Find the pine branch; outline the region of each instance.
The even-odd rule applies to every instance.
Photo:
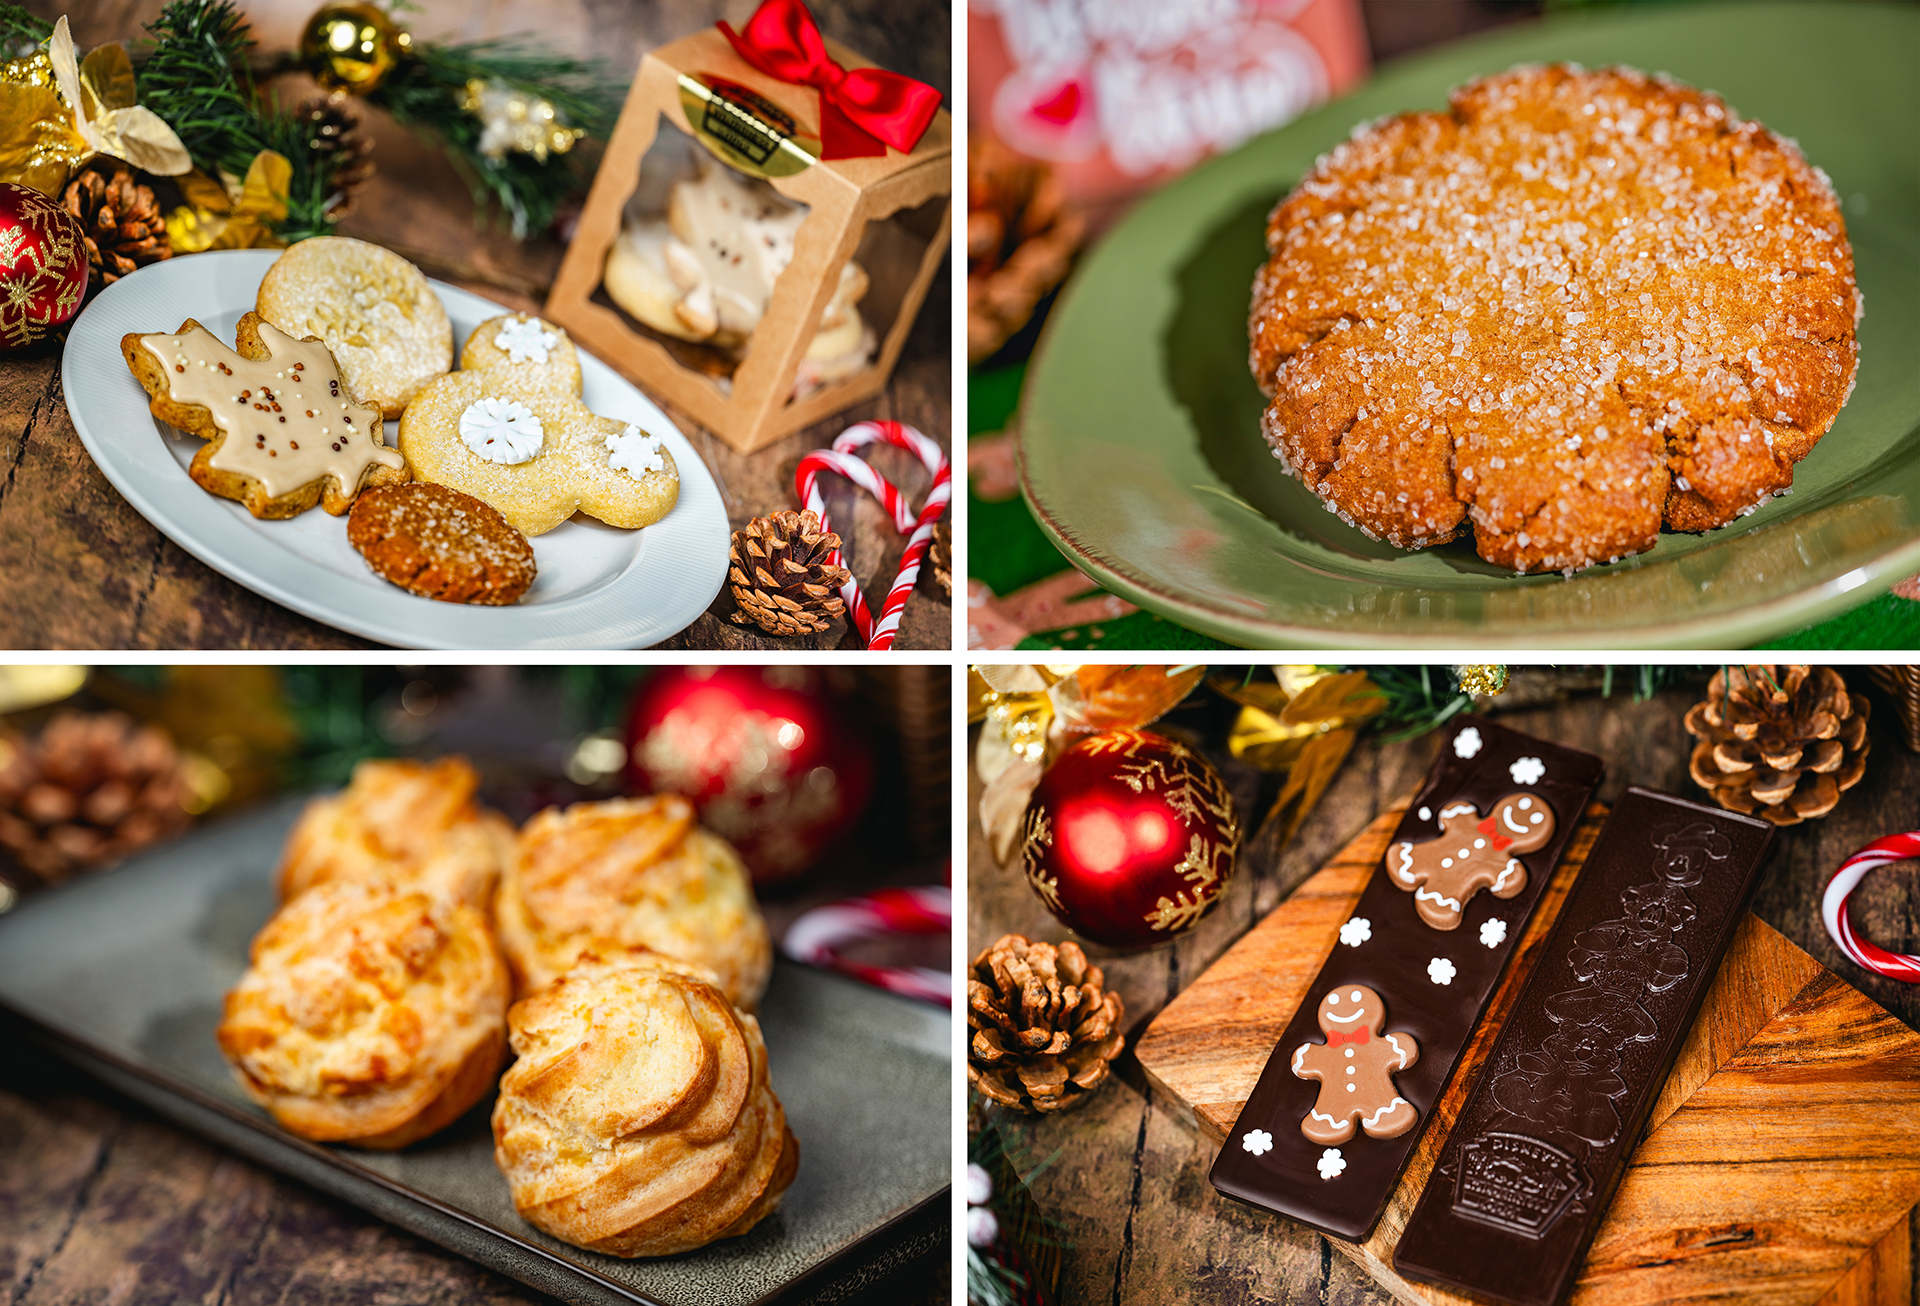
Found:
[[[450,45],[416,43],[414,58],[402,61],[367,99],[387,109],[401,125],[436,138],[467,182],[482,216],[496,203],[517,239],[547,228],[564,196],[585,189],[591,176],[576,152],[551,157],[546,164],[514,151],[492,160],[477,148],[484,128],[478,117],[460,107],[460,97],[469,80],[497,80],[553,103],[560,121],[604,140],[618,116],[621,91],[606,69],[534,47],[520,37]]]
[[[247,21],[230,0],[170,0],[157,20],[147,27],[153,43],[142,55],[137,70],[141,102],[169,123],[201,170],[244,177],[255,156],[264,148],[282,154],[292,164],[287,216],[276,232],[287,243],[332,232],[326,209],[332,194],[332,163],[315,153],[307,124],[264,95],[255,85],[248,63],[253,40]]]
[[[48,39],[53,31],[53,24],[16,5],[4,4],[0,6],[0,58],[17,58],[25,56]]]

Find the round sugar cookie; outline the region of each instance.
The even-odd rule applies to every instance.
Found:
[[[356,400],[381,408],[384,418],[397,418],[428,380],[449,370],[452,354],[452,330],[444,309],[419,268],[385,248],[347,237],[316,237],[290,246],[267,272],[258,291],[257,308],[262,317],[295,337],[316,336],[327,344]]]

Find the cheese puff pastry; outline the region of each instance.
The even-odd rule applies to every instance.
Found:
[[[389,1149],[401,1147],[445,1127],[482,1097],[495,1080],[504,1053],[508,974],[483,916],[470,906],[430,893],[341,880],[319,885],[284,905],[253,940],[248,971],[228,995],[217,1038],[244,1091],[289,1131],[310,1139]]]
[[[768,1081],[766,1051],[756,1019],[736,1009],[698,968],[632,952],[604,960],[590,952],[565,976],[513,1007],[507,1016],[516,1062],[502,1079],[492,1118],[496,1162],[508,1180],[516,1208],[530,1223],[557,1238],[591,1250],[622,1257],[668,1256],[748,1231],[775,1208],[798,1168],[798,1147]]]
[[[771,947],[767,929],[755,902],[748,873],[732,846],[696,825],[693,806],[678,794],[580,804],[538,813],[521,831],[516,855],[506,865],[495,901],[495,921],[521,996],[540,989],[570,968],[585,949],[604,954],[641,946],[713,970],[729,999],[745,1010],[754,1010],[771,971]]]
[[[503,816],[479,806],[475,799],[480,777],[463,758],[449,757],[435,761],[371,760],[359,763],[347,790],[312,800],[288,836],[278,877],[283,902],[315,885],[337,879],[366,882],[385,880],[407,887],[429,887],[485,912],[503,862],[512,854],[516,832]]]

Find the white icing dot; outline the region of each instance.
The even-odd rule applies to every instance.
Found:
[[[1331,994],[1327,1000],[1328,1006],[1337,1005],[1339,997],[1338,992]]]
[[[1346,1090],[1350,1092],[1357,1091],[1357,1085],[1349,1082],[1346,1086]]]
[[[1544,818],[1541,813],[1536,812],[1531,815],[1529,819],[1531,824],[1538,824],[1543,822]]]
[[[1363,996],[1361,991],[1357,989],[1351,992],[1350,996],[1351,1000],[1357,1003],[1361,1001]]]
[[[1349,1047],[1344,1050],[1344,1054],[1347,1058],[1351,1058],[1355,1056],[1355,1052],[1353,1048]]]
[[[1450,868],[1453,864],[1453,858],[1443,858],[1441,864],[1443,868]]]
[[[1418,816],[1420,820],[1426,821],[1431,819],[1431,808],[1424,806],[1418,810]]]
[[[1486,839],[1476,839],[1474,842],[1474,848],[1479,849],[1486,847]]]
[[[1352,1075],[1357,1073],[1357,1068],[1354,1066],[1348,1066],[1345,1068],[1347,1075]],[[1348,1050],[1350,1053],[1351,1049]]]
[[[1519,800],[1518,806],[1521,810],[1525,810],[1531,807],[1531,801],[1530,797],[1524,797]]]

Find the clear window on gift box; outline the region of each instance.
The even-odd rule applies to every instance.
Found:
[[[780,193],[772,181],[732,168],[662,114],[651,145],[642,156],[593,302],[618,312],[632,329],[661,345],[682,367],[706,377],[721,396],[731,395],[735,373],[747,361],[776,296],[814,297],[813,277],[788,286],[794,248],[812,214],[809,205]],[[875,366],[925,261],[926,249],[942,232],[949,198],[943,195],[864,223],[851,258],[829,266],[824,280],[831,285],[784,396],[789,404],[850,380]]]

